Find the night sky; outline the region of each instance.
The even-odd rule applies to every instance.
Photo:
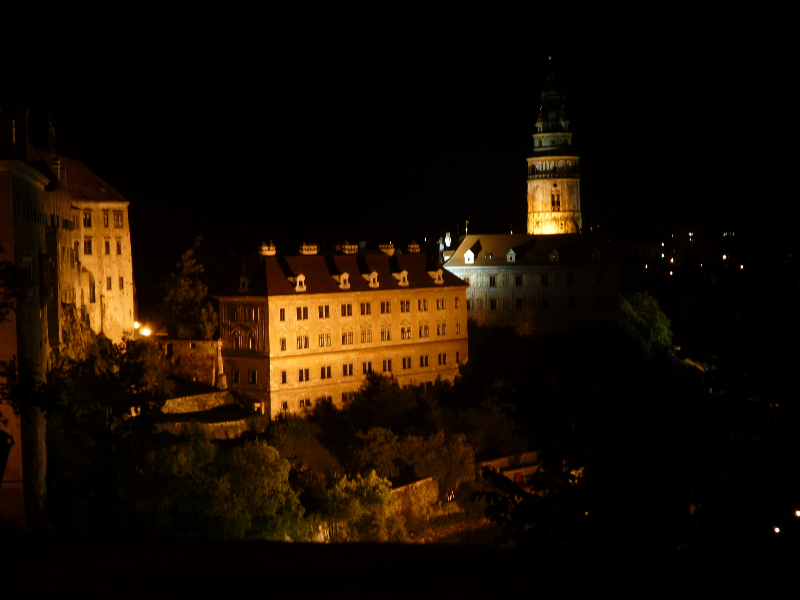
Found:
[[[526,220],[526,163],[550,54],[559,87],[568,94],[567,110],[581,159],[583,224],[602,222],[603,230],[619,238],[671,224],[701,220],[746,218],[742,210],[771,203],[771,220],[795,204],[788,180],[793,166],[783,147],[791,140],[792,39],[753,22],[726,23],[724,19],[682,22],[632,15],[575,20],[573,15],[530,10],[502,15],[316,14],[311,10],[292,18],[271,15],[214,15],[196,20],[163,18],[155,25],[79,32],[56,49],[31,47],[11,67],[0,106],[23,103],[31,107],[31,143],[45,147],[47,115],[52,114],[59,154],[80,159],[129,200],[135,275],[141,296],[157,295],[157,282],[199,233],[218,254],[250,250],[269,238],[291,252],[301,240],[330,244],[352,241],[408,243],[463,230],[466,219],[472,232],[524,232]]]

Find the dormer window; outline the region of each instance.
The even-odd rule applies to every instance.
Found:
[[[511,263],[515,263],[516,254],[512,248],[507,254],[507,262]]]
[[[343,272],[339,277],[339,288],[345,290],[350,288],[349,279],[349,275],[347,272]]]
[[[306,291],[305,276],[302,274],[297,274],[295,281],[295,286],[294,288],[296,292],[302,292]]]
[[[370,288],[379,288],[378,277],[378,273],[374,271],[370,272],[372,273],[362,275],[367,282]]]
[[[464,254],[464,258],[465,264],[474,264],[474,255],[473,251],[468,249]]]
[[[435,284],[442,284],[444,283],[443,278],[443,271],[442,269],[438,269],[435,271],[428,271],[429,275],[433,278]]]
[[[398,273],[392,273],[393,277],[395,277],[398,281],[398,285],[402,287],[407,287],[409,284],[407,277],[409,273],[405,270]]]
[[[489,252],[485,253],[485,258],[489,260],[491,260],[493,257],[493,253]]]
[[[549,257],[551,262],[558,262],[559,260],[559,255],[558,251],[554,249],[550,254]]]

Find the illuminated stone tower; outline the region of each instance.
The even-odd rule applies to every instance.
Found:
[[[555,88],[552,64],[545,89],[541,94],[541,105],[536,125],[537,131],[533,135],[534,141],[533,156],[528,158],[528,184],[527,188],[528,210],[527,234],[556,234],[579,233],[582,226],[580,199],[579,157],[575,153],[572,146],[572,137],[564,106],[566,96]]]

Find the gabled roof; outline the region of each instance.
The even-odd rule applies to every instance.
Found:
[[[75,200],[87,200],[121,202],[126,202],[125,198],[81,162],[67,157],[58,156],[62,169],[65,169],[66,177],[66,187]],[[28,159],[30,164],[52,179],[57,178],[52,170],[52,162],[55,154],[35,149],[29,144],[28,151]]]
[[[467,235],[455,250],[451,259],[445,264],[445,268],[460,267],[504,266],[551,265],[550,254],[555,248],[559,254],[559,264],[577,264],[593,262],[591,255],[597,249],[601,250],[601,262],[609,262],[611,255],[606,240],[590,234],[537,235],[521,234]],[[474,254],[474,264],[465,264],[464,255],[470,249]],[[515,254],[514,262],[508,262],[507,255],[511,249]],[[492,255],[491,260],[486,255]]]
[[[253,278],[247,293],[239,293],[238,284],[241,273],[237,273],[225,287],[213,295],[218,297],[255,296],[307,295],[327,293],[344,293],[334,276],[348,272],[350,286],[346,293],[371,291],[404,290],[418,288],[439,288],[449,286],[467,287],[461,279],[445,271],[443,275],[444,284],[436,284],[428,271],[436,270],[425,254],[418,253],[390,256],[382,254],[289,256],[260,257],[257,264],[248,267],[246,275]],[[292,280],[300,274],[304,275],[306,291],[296,292]],[[408,286],[401,286],[399,281],[392,274],[407,271]],[[378,288],[371,288],[365,275],[369,276],[373,272],[377,273]]]

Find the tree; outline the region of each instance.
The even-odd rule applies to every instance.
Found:
[[[328,534],[331,542],[368,542],[399,541],[405,538],[405,531],[400,517],[394,509],[394,504],[391,494],[391,482],[376,475],[374,470],[365,476],[358,475],[354,478],[340,477],[329,490],[324,504],[323,515]]]
[[[399,470],[397,465],[398,457],[398,437],[389,430],[378,427],[373,427],[365,434],[360,432],[356,435],[362,442],[361,446],[354,451],[353,468],[360,472],[372,470],[377,472],[378,476],[389,478],[399,476]]]
[[[199,250],[202,239],[199,235],[195,241],[194,247],[186,251],[176,265],[178,272],[172,274],[164,284],[166,295],[164,300],[167,312],[167,325],[170,336],[185,339],[212,339],[218,325],[218,318],[210,302],[206,301],[208,289],[200,277],[204,272],[204,266],[198,262],[196,255]]]
[[[416,436],[409,436],[402,440],[399,447],[399,453],[405,463],[412,467],[415,475],[420,478],[432,477],[437,480],[442,494],[449,490],[455,490],[459,484],[471,481],[475,478],[475,458],[473,448],[467,443],[466,438],[462,433],[446,437],[444,431],[440,431],[428,439]]]
[[[659,307],[658,301],[646,292],[634,292],[627,298],[620,296],[620,307],[621,325],[626,332],[642,349],[651,359],[654,351],[667,351],[672,342],[672,334],[670,321]]]

